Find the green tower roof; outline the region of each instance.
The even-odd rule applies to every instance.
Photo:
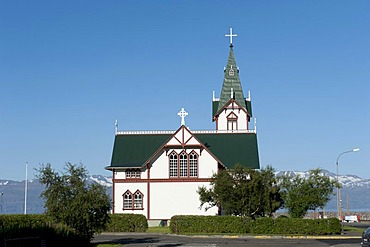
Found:
[[[233,50],[233,46],[231,43],[229,55],[226,67],[224,71],[224,79],[220,97],[220,100],[218,104],[217,112],[224,107],[227,102],[232,98],[242,107],[246,110],[247,109],[243,92],[239,76],[239,70],[236,63]]]

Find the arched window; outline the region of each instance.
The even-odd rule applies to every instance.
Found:
[[[188,155],[184,149],[180,154],[178,154],[174,151],[170,153],[169,158],[169,172],[170,178],[191,178],[198,177],[198,154],[194,151],[193,151],[189,154]]]
[[[232,111],[227,117],[227,130],[232,130],[230,131],[236,130],[238,129],[237,122],[238,118],[237,115],[235,115]]]
[[[188,175],[188,165],[187,154],[184,152],[182,152],[179,157],[180,157],[180,177],[187,177]]]
[[[189,176],[192,177],[197,177],[198,175],[198,156],[194,151],[190,153],[189,158]]]
[[[169,157],[169,171],[170,177],[178,177],[178,156],[176,152],[172,152]]]
[[[143,194],[138,190],[137,190],[134,195],[134,209],[142,209],[143,207]]]
[[[128,189],[123,195],[123,210],[134,210],[143,209],[143,195],[138,189],[133,195]]]
[[[132,193],[130,191],[126,191],[123,195],[123,210],[127,209],[131,209],[133,208],[132,206],[133,202],[132,197]]]

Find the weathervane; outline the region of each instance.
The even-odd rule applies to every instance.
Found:
[[[181,125],[185,125],[185,117],[189,114],[183,109],[185,108],[181,108],[181,110],[177,115],[181,117]]]
[[[230,28],[230,33],[229,34],[225,34],[226,37],[230,37],[230,45],[232,45],[233,41],[232,43],[232,38],[237,36],[237,34],[233,34],[232,32],[232,28]]]

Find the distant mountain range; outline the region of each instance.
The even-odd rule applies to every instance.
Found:
[[[10,180],[0,179],[0,214],[23,214],[25,206],[25,181],[16,181]],[[44,212],[44,202],[40,195],[44,190],[45,187],[36,179],[34,180],[28,180],[27,187],[27,201],[26,210],[28,214],[39,214]],[[111,192],[112,182],[112,177],[106,177],[98,175],[93,175],[88,178],[88,182],[96,182],[102,185],[107,188],[107,192],[110,196]]]
[[[342,207],[344,212],[348,209],[352,212],[370,212],[370,179],[364,179],[354,175],[340,175],[339,180],[343,186],[342,191]],[[25,181],[15,181],[3,179],[0,179],[0,214],[24,214],[25,185]],[[44,190],[44,186],[39,183],[38,180],[28,180],[27,199],[27,213],[32,214],[39,214],[44,212],[44,203],[40,196],[41,192]],[[111,177],[97,175],[93,175],[88,178],[89,182],[95,182],[102,185],[107,188],[107,193],[111,195],[112,179]],[[287,171],[280,171],[275,173],[277,176],[286,175],[293,175],[298,174],[303,177],[307,177],[309,172]],[[327,211],[337,211],[336,195],[333,198],[328,204],[326,208]],[[334,179],[336,178],[336,174],[323,170],[324,174]]]

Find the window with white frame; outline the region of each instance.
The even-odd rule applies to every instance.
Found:
[[[169,171],[170,177],[178,177],[178,155],[174,152],[172,152],[169,157]]]
[[[141,178],[141,170],[139,169],[130,169],[126,170],[126,178]]]
[[[188,163],[187,154],[184,152],[182,152],[179,157],[180,165],[180,177],[187,177],[188,175]]]
[[[198,154],[194,151],[193,151],[189,154],[188,154],[184,151],[183,151],[179,154],[177,154],[174,150],[169,156],[169,170],[170,174],[169,174],[171,178],[181,178],[198,177]]]
[[[143,194],[138,190],[137,190],[134,195],[134,208],[137,209],[142,209],[143,207]]]
[[[232,111],[227,117],[227,130],[236,130],[238,129],[237,122],[238,118],[237,115],[235,115]]]
[[[194,151],[190,153],[189,158],[189,176],[192,177],[197,177],[198,175],[198,156]]]
[[[126,209],[132,209],[132,203],[133,205],[132,197],[132,193],[130,191],[126,191],[123,195],[123,207],[124,211]]]
[[[132,210],[143,209],[143,195],[138,189],[133,195],[128,189],[123,195],[123,210]]]

